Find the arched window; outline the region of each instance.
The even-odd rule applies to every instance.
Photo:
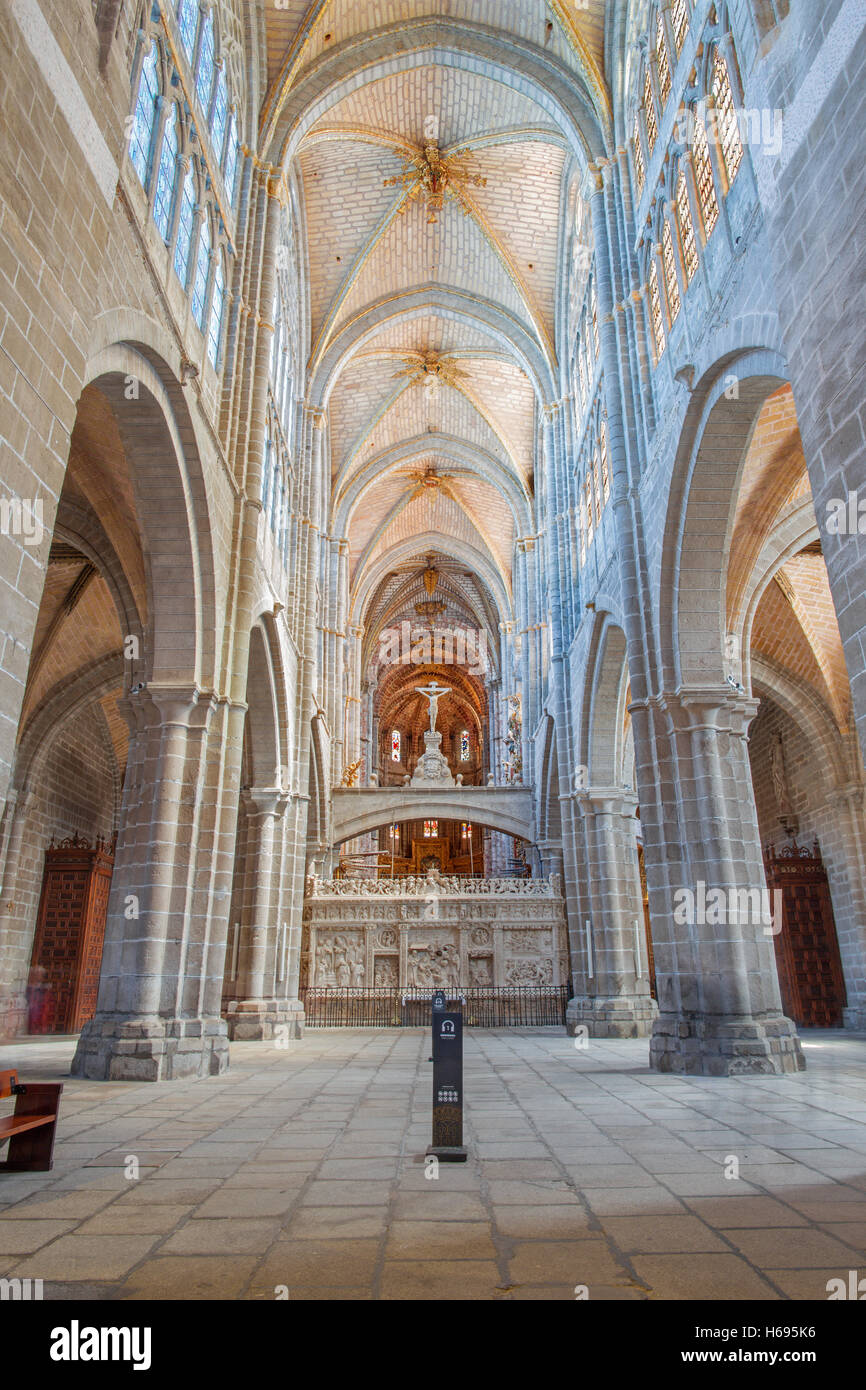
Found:
[[[192,168],[190,168],[185,176],[180,195],[180,207],[174,259],[175,272],[183,288],[187,288],[189,273],[190,250],[192,242],[195,210],[195,181]]]
[[[203,331],[211,256],[211,236],[206,217],[201,228],[197,250],[192,295],[192,305],[194,317],[199,327]]]
[[[662,312],[660,292],[655,258],[651,256],[648,277],[651,320],[656,356],[657,361],[665,351],[666,340]]]
[[[600,477],[600,471],[598,445],[596,440],[593,446],[592,466],[591,470],[593,487],[593,492],[595,511],[595,520],[596,526],[600,523],[602,508]]]
[[[673,0],[671,8],[671,19],[677,52],[678,56],[682,51],[689,28],[690,18],[687,0]]]
[[[727,63],[717,47],[714,54],[713,69],[712,90],[715,106],[715,114],[717,137],[719,141],[729,184],[733,183],[743,158],[743,149]]]
[[[468,730],[462,730],[460,736],[460,760],[465,762],[470,760],[470,739]]]
[[[236,130],[236,118],[233,111],[229,117],[228,129],[224,154],[224,177],[226,190],[231,204],[234,205],[237,164],[238,160],[238,148]]]
[[[424,838],[438,838],[438,820],[424,820]]]
[[[177,170],[178,140],[177,103],[172,102],[165,123],[155,194],[153,214],[156,225],[164,241],[168,242],[171,229],[171,218]]]
[[[590,305],[593,335],[593,341],[595,357],[597,359],[600,353],[599,323],[598,320],[598,301],[595,280],[594,276],[590,285]]]
[[[216,370],[219,358],[222,334],[222,328],[225,298],[225,274],[222,255],[219,254],[214,280],[209,331],[208,355],[212,364]]]
[[[662,229],[662,255],[670,321],[672,325],[680,313],[681,302],[676,267],[674,245],[669,221],[665,218]]]
[[[209,112],[215,69],[215,44],[213,11],[211,9],[203,23],[196,76],[196,90],[199,102],[206,116]]]
[[[218,69],[216,87],[211,124],[211,131],[213,147],[218,158],[222,161],[228,115],[228,91],[224,67]]]
[[[143,186],[147,187],[151,158],[151,149],[153,141],[157,101],[159,96],[158,65],[158,48],[154,41],[150,52],[143,62],[132,126],[129,150],[131,160]]]
[[[610,475],[606,420],[602,419],[599,432],[601,463],[602,489],[604,501],[608,500],[610,493]]]
[[[198,0],[179,0],[177,11],[178,28],[184,50],[188,59],[192,63],[194,56],[200,10]]]
[[[679,229],[686,279],[687,283],[691,282],[698,265],[698,258],[695,234],[684,170],[680,170],[676,187],[676,200]]]
[[[635,113],[633,140],[633,161],[636,178],[638,197],[642,194],[645,184],[645,169],[640,129],[639,115]]]
[[[719,218],[719,209],[710,157],[706,130],[702,122],[696,118],[693,146],[694,167],[699,201],[703,220],[706,238],[710,237]]]
[[[651,155],[656,143],[658,131],[650,71],[647,67],[644,79],[644,110],[649,151]]]
[[[401,734],[399,730],[393,729],[391,737],[391,760],[399,763],[401,760]]]
[[[266,434],[262,475],[262,505],[263,513],[267,516],[269,507],[271,484],[272,469],[271,467],[272,441],[270,423],[270,418],[268,418],[267,430]]]
[[[656,34],[656,54],[659,77],[660,96],[662,109],[664,109],[671,91],[671,72],[662,13],[660,9],[657,17]]]

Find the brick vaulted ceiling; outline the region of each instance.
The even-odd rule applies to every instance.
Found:
[[[568,0],[292,0],[266,9],[269,90],[262,109],[262,146],[289,166],[300,187],[305,222],[310,332],[308,382],[324,375],[333,534],[347,537],[355,620],[370,625],[389,569],[403,572],[432,549],[485,573],[497,592],[500,620],[510,617],[515,541],[533,532],[534,475],[543,397],[552,400],[558,373],[558,279],[566,185],[575,173],[574,140],[521,69],[524,53],[566,77],[595,119],[604,106],[604,0],[575,5]],[[460,185],[461,198],[433,211],[399,182],[409,156],[420,156],[433,137],[442,156],[456,155],[471,181]],[[446,360],[447,371],[411,370],[427,353]],[[548,375],[545,389],[527,362],[527,351]],[[485,43],[498,45],[498,62],[479,58]]]

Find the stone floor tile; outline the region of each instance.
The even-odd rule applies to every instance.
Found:
[[[167,1254],[201,1255],[218,1254],[244,1254],[262,1252],[275,1238],[280,1228],[278,1222],[245,1218],[201,1219],[192,1218],[160,1248]]]
[[[746,1261],[731,1254],[687,1254],[635,1255],[630,1260],[639,1279],[648,1286],[650,1299],[711,1301],[754,1300],[778,1300],[778,1294]]]
[[[238,1298],[253,1274],[257,1261],[257,1257],[232,1255],[218,1257],[160,1256],[147,1260],[127,1278],[118,1291],[117,1298],[143,1300],[225,1300]]]

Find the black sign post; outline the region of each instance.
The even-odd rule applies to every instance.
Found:
[[[444,992],[440,990],[433,995],[432,1007],[433,1081],[433,1107],[432,1142],[425,1153],[445,1162],[466,1162],[468,1152],[463,1145],[463,1110],[462,1013],[447,1011]]]

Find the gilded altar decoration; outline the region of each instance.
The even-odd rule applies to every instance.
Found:
[[[423,349],[401,357],[402,370],[394,374],[398,377],[407,377],[409,384],[422,384],[426,387],[435,387],[442,383],[458,388],[468,375],[458,364],[458,360],[452,354],[444,354],[432,349]]]
[[[486,187],[487,179],[473,172],[465,162],[466,148],[457,149],[448,154],[441,152],[436,141],[429,141],[422,149],[408,156],[400,149],[393,151],[403,159],[404,165],[401,173],[384,180],[384,186],[402,186],[407,194],[406,206],[420,198],[426,202],[428,224],[437,224],[437,214],[443,209],[446,200],[456,201],[465,213],[471,210],[466,196],[468,187]]]
[[[361,760],[359,757],[356,761],[346,767],[343,772],[341,780],[341,785],[345,787],[353,787],[356,782],[361,764]]]

